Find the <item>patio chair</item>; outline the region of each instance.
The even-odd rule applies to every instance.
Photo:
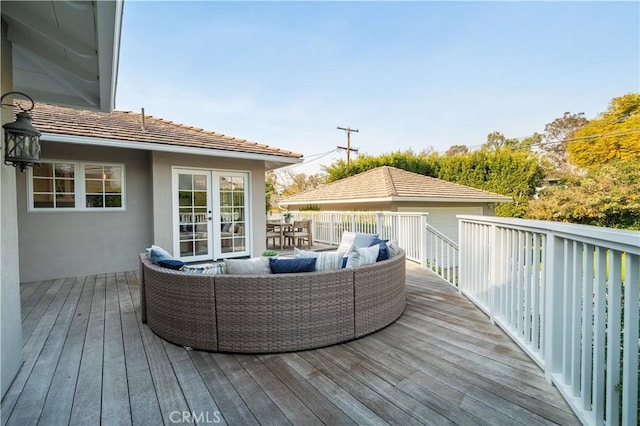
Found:
[[[284,232],[284,237],[290,240],[291,244],[299,247],[306,239],[307,243],[307,247],[311,249],[312,243],[312,239],[311,220],[304,220],[300,221],[296,221],[295,220],[289,231]]]
[[[270,223],[266,223],[266,247],[268,248],[269,244],[269,240],[273,239],[273,246],[276,247],[276,239],[278,239],[280,248],[282,251],[283,247],[283,234],[282,230],[278,224]]]

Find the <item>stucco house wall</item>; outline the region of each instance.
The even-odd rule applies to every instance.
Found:
[[[0,385],[1,395],[4,396],[22,362],[22,333],[21,322],[19,260],[18,253],[18,221],[16,203],[16,169],[4,165],[3,157],[0,166],[0,304]],[[13,90],[13,77],[12,46],[7,37],[7,26],[5,21],[1,19],[1,59],[1,66],[0,93],[4,94]],[[13,111],[8,108],[1,108],[2,123],[9,123],[14,121]],[[4,147],[4,132],[0,132],[2,139],[2,147]],[[4,149],[0,148],[0,156],[4,157]]]
[[[27,173],[19,175],[17,187],[19,234],[20,238],[20,272],[22,281],[27,282],[73,276],[132,270],[137,269],[137,255],[152,243],[153,216],[151,176],[149,152],[138,150],[77,145],[48,142],[42,142],[41,160],[69,160],[111,163],[121,163],[125,165],[125,195],[126,209],[122,211],[55,211],[28,212]]]

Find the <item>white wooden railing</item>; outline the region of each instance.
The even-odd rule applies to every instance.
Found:
[[[378,234],[381,239],[397,240],[399,245],[405,250],[407,259],[418,263],[423,266],[432,270],[452,285],[457,286],[458,274],[458,246],[455,242],[428,224],[428,215],[424,213],[362,212],[314,212],[305,211],[301,212],[292,212],[295,219],[312,219],[312,233],[314,242],[332,245],[339,245],[343,231],[371,233]]]
[[[480,216],[459,216],[460,272],[459,290],[484,311],[493,321],[507,332],[544,371],[547,380],[554,383],[584,424],[637,425],[638,421],[640,233],[588,226]]]

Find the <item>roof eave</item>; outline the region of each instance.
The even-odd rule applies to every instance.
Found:
[[[103,146],[115,148],[120,148],[185,154],[253,160],[264,161],[268,170],[302,162],[304,158],[298,158],[266,154],[249,153],[240,151],[229,151],[214,149],[192,147],[146,142],[118,140],[114,139],[79,136],[50,133],[43,133],[40,140],[44,141],[95,146]]]

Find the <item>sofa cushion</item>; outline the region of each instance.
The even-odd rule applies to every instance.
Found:
[[[316,258],[315,271],[336,270],[342,268],[342,260],[344,256],[344,252],[317,252],[301,250],[297,248],[294,248],[294,256],[297,258]]]
[[[371,244],[374,239],[379,236],[376,234],[371,234],[356,232],[346,231],[342,234],[340,246],[339,246],[337,251],[345,253],[350,253],[354,247],[367,247]]]
[[[375,263],[379,254],[380,245],[373,245],[373,246],[361,248],[360,247],[356,247],[349,253],[347,262],[346,267],[351,268],[362,266]]]
[[[175,270],[179,270],[186,264],[182,261],[177,259],[163,259],[158,262],[159,266],[170,269]]]
[[[243,275],[254,275],[271,274],[271,270],[268,258],[258,257],[259,258],[243,259],[224,259],[226,274]]]
[[[300,258],[288,259],[270,258],[269,260],[272,273],[276,274],[287,273],[312,272],[316,271],[316,258]]]
[[[160,260],[170,260],[174,259],[172,255],[168,252],[162,248],[158,246],[152,245],[149,252],[149,258],[152,263],[158,265]]]

